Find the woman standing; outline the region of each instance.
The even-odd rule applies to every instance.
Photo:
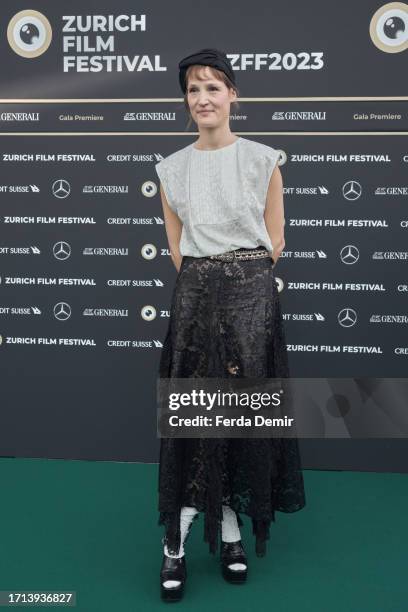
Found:
[[[272,270],[284,246],[284,218],[282,177],[277,164],[279,153],[271,147],[233,134],[229,127],[230,105],[235,103],[238,93],[232,68],[226,54],[216,49],[204,49],[183,59],[179,64],[179,80],[186,106],[199,131],[199,139],[170,155],[155,166],[161,184],[160,190],[171,257],[178,273],[172,299],[169,326],[162,350],[159,371],[160,378],[184,378],[289,377],[285,338],[277,286]],[[247,575],[247,558],[240,536],[241,512],[251,517],[257,556],[264,556],[271,521],[275,521],[275,511],[296,512],[306,505],[297,438],[205,439],[161,438],[159,469],[159,524],[165,526],[163,561],[160,574],[162,599],[169,600],[181,599],[187,574],[184,547],[192,523],[200,511],[204,513],[204,539],[214,554],[221,533],[221,567],[224,578],[231,582],[245,582]]]

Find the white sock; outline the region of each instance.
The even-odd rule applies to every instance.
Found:
[[[194,517],[198,514],[198,510],[194,507],[182,506],[180,513],[180,546],[178,554],[172,554],[168,552],[167,544],[164,545],[164,554],[172,558],[179,558],[183,557],[185,553],[184,548],[184,544]],[[180,586],[180,581],[176,580],[168,580],[163,583],[165,588],[174,588]]]
[[[236,513],[232,509],[232,508],[226,505],[222,505],[223,518],[221,523],[222,531],[222,541],[230,543],[231,542],[235,542],[241,539],[241,536],[238,524],[237,519]]]
[[[223,514],[223,518],[221,523],[222,531],[222,541],[228,543],[235,542],[241,539],[241,536],[237,519],[236,513],[229,506],[223,505],[222,508]],[[234,563],[227,566],[233,570],[246,570],[246,565],[242,563]]]

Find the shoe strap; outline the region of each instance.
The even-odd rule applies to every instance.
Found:
[[[222,542],[221,553],[221,558],[226,564],[239,563],[247,564],[247,558],[241,542],[237,542],[229,543]]]

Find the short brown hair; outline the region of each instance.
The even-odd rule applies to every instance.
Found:
[[[200,80],[199,71],[204,68],[207,67],[210,71],[212,75],[215,79],[220,80],[225,84],[227,88],[232,88],[236,92],[237,98],[239,95],[239,91],[235,84],[232,83],[227,75],[222,71],[215,68],[211,66],[205,66],[196,64],[189,66],[186,72],[185,80],[186,86],[186,92],[184,96],[184,106],[189,114],[188,95],[188,83],[189,77],[194,77]],[[238,101],[235,101],[231,103],[235,111],[240,108]],[[190,128],[192,121],[192,119],[190,115],[186,129]]]

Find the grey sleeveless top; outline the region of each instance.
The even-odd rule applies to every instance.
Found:
[[[203,257],[241,248],[255,248],[263,244],[272,254],[273,248],[263,218],[269,181],[279,157],[279,152],[269,146],[239,136],[234,143],[215,150],[199,150],[192,143],[168,156],[155,165],[156,172],[162,184],[169,206],[178,216],[183,224],[179,248],[182,256]]]

